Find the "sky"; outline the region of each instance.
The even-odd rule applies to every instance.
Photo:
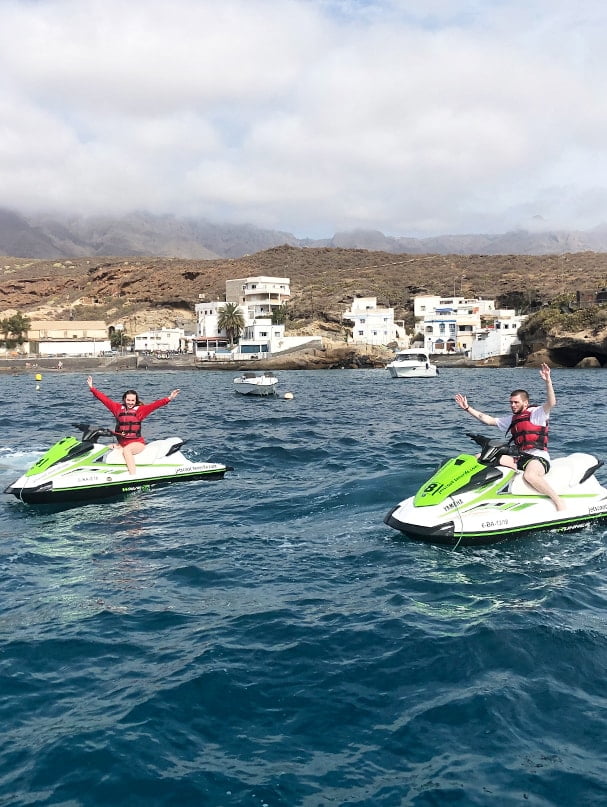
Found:
[[[607,223],[607,2],[599,0],[161,0],[0,0],[0,206],[27,214],[118,215],[139,211],[282,230],[300,237],[323,238],[361,228],[402,236],[505,232],[514,229],[587,229]]]

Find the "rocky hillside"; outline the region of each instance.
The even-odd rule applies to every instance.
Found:
[[[200,300],[224,299],[226,279],[258,275],[287,276],[291,281],[290,326],[339,333],[342,314],[355,296],[377,296],[378,302],[395,308],[397,318],[411,321],[412,296],[425,292],[450,296],[456,294],[497,298],[499,305],[532,310],[557,298],[574,301],[577,290],[593,293],[607,284],[607,254],[585,252],[557,256],[485,255],[400,255],[362,250],[327,248],[300,248],[285,245],[238,259],[190,260],[159,258],[85,258],[59,261],[0,258],[0,317],[19,311],[32,318],[69,319],[104,319],[110,323],[122,321],[130,334],[147,327],[173,326],[194,322],[194,304]]]
[[[152,327],[194,326],[194,305],[201,300],[223,300],[226,279],[256,275],[270,275],[290,277],[292,297],[288,327],[303,333],[322,333],[343,342],[342,314],[356,296],[375,296],[380,304],[395,307],[397,319],[405,319],[412,328],[412,297],[421,293],[491,297],[501,306],[533,311],[555,300],[574,301],[578,291],[592,295],[607,284],[607,254],[587,252],[564,255],[529,256],[515,255],[400,255],[351,249],[293,247],[284,245],[238,259],[188,260],[161,258],[85,258],[58,261],[0,258],[0,319],[18,311],[34,319],[104,319],[109,323],[122,322],[130,335]],[[549,348],[551,361],[570,367],[589,357],[601,365],[607,365],[607,327],[590,314],[560,315],[558,309],[525,332],[525,352],[531,362]]]

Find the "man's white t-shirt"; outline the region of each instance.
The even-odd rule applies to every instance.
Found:
[[[548,426],[549,416],[541,405],[536,407],[529,407],[531,412],[530,421],[532,424],[540,426]],[[496,427],[501,430],[506,432],[509,428],[511,424],[513,416],[511,413],[506,416],[497,418]],[[544,458],[550,462],[550,457],[548,452],[540,449],[532,449],[524,453]]]

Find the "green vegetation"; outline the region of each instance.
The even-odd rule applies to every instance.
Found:
[[[537,311],[542,305],[542,294],[537,290],[531,289],[525,292],[517,290],[509,291],[496,296],[496,308],[501,309],[512,309],[516,310],[518,314],[529,314]]]
[[[126,334],[125,334],[123,330],[118,330],[110,334],[110,342],[112,349],[116,350],[127,347],[134,343],[134,339]]]
[[[228,302],[219,311],[218,322],[217,326],[219,331],[225,330],[231,345],[239,337],[245,326],[244,318],[242,313],[237,304]]]
[[[607,327],[607,306],[597,305],[571,310],[562,300],[556,299],[551,305],[530,316],[523,324],[519,330],[519,334],[524,341],[530,342],[544,339],[548,334],[563,333],[573,334],[582,331],[590,331],[595,335]]]
[[[3,333],[4,337],[1,341],[4,346],[9,349],[22,345],[26,340],[28,331],[30,327],[31,323],[30,319],[22,314],[21,312],[17,312],[16,314],[0,321],[0,331]]]
[[[288,308],[287,304],[283,304],[277,308],[273,309],[272,314],[272,325],[278,325],[285,324],[287,320],[289,315]]]

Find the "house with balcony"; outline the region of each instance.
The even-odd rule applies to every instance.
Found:
[[[435,354],[465,354],[474,360],[509,354],[517,339],[517,331],[525,317],[510,309],[496,310],[494,300],[474,298],[422,295],[414,299],[414,314],[416,318],[417,330],[423,334],[424,348],[429,352]]]
[[[314,336],[285,336],[285,324],[273,324],[271,318],[256,318],[253,322],[246,326],[241,337],[233,351],[233,358],[239,360],[268,358],[275,355],[296,351],[305,347],[322,347],[322,339]]]
[[[495,309],[494,300],[459,297],[444,297],[428,295],[414,297],[414,315],[416,319],[416,329],[423,334],[423,346],[430,353],[468,353],[484,320],[493,317]]]
[[[258,359],[319,343],[318,338],[309,336],[285,336],[285,324],[272,324],[272,313],[290,300],[290,278],[259,276],[226,281],[226,301],[202,301],[196,304],[197,332],[193,341],[195,353],[198,360]],[[227,333],[218,328],[220,312],[227,303],[235,303],[243,315],[244,329],[236,345],[229,345]]]
[[[284,345],[285,333],[285,324],[273,325],[271,318],[258,317],[253,322],[246,326],[238,343],[234,358],[240,359],[253,357],[262,358],[281,351]]]
[[[260,276],[255,276],[240,279],[226,280],[226,302],[234,303],[246,311],[245,321],[250,322],[259,317],[271,317],[274,311],[290,301],[290,279],[282,277]]]
[[[404,323],[394,321],[394,308],[377,307],[377,297],[355,297],[352,302],[350,309],[342,315],[343,319],[352,323],[352,343],[385,346],[396,341],[400,347],[409,347],[409,338],[404,329]]]

